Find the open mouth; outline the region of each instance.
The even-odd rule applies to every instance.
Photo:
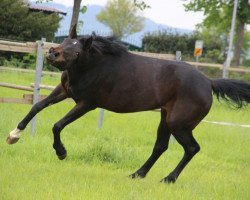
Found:
[[[55,60],[50,58],[51,57],[46,56],[46,60],[48,64],[52,64],[55,63]]]
[[[46,58],[47,62],[47,63],[60,70],[60,71],[64,71],[65,70],[62,62],[59,62],[55,60],[48,58]]]

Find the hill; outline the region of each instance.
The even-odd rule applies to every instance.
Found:
[[[79,20],[82,20],[84,23],[82,30],[80,32],[81,35],[90,34],[94,31],[98,34],[101,35],[108,35],[112,34],[110,29],[106,26],[96,20],[96,16],[103,8],[103,6],[95,5],[87,5],[87,12],[84,14],[80,14],[79,16]],[[128,42],[137,46],[141,46],[142,43],[142,39],[145,34],[149,32],[153,32],[161,30],[167,30],[172,32],[183,33],[189,33],[193,31],[191,30],[183,29],[172,27],[162,24],[157,23],[145,17],[145,21],[143,30],[137,33],[133,34],[126,38],[123,38],[124,41]],[[61,4],[51,2],[49,3],[43,3],[42,5],[44,6],[51,7],[67,12],[67,16],[63,16],[63,18],[60,23],[60,27],[57,33],[56,32],[56,36],[67,35],[69,31],[70,24],[72,13],[72,7],[67,7]]]

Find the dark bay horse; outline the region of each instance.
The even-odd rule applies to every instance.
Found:
[[[124,113],[161,109],[161,117],[157,133],[157,138],[152,153],[143,166],[129,177],[134,178],[139,177],[144,178],[151,168],[163,152],[167,150],[170,136],[172,134],[183,148],[185,153],[183,157],[175,169],[166,177],[162,181],[168,183],[175,182],[181,172],[196,153],[200,150],[200,146],[193,137],[192,131],[208,113],[211,107],[212,101],[212,93],[224,99],[233,103],[240,108],[250,102],[250,84],[242,81],[229,79],[217,79],[213,80],[209,79],[192,66],[184,62],[170,61],[140,56],[129,53],[125,47],[109,38],[97,36],[95,34],[77,39],[75,26],[71,31],[70,35],[62,44],[55,48],[51,48],[46,57],[47,61],[52,65],[62,71],[61,82],[47,98],[34,105],[30,111],[11,133],[7,139],[8,144],[12,144],[18,141],[20,131],[24,130],[31,119],[39,112],[46,107],[59,102],[67,98],[71,98],[77,103],[73,109],[54,125],[53,129],[54,141],[53,146],[59,159],[64,159],[66,156],[66,150],[60,139],[60,134],[63,128],[88,112],[96,108],[102,108],[119,113]]]

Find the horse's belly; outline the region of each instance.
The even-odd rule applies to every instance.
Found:
[[[151,98],[144,96],[146,97],[130,96],[126,96],[120,95],[120,97],[119,98],[113,97],[114,98],[110,97],[106,102],[100,102],[100,104],[98,106],[111,111],[119,113],[126,113],[144,111],[150,110],[154,109],[162,107],[161,106],[157,101],[156,99],[151,97]]]
[[[130,113],[144,111],[154,110],[155,109],[160,108],[160,106],[147,106],[143,105],[145,106],[121,106],[117,107],[111,106],[104,107],[106,106],[101,107],[103,108],[110,111],[118,113]]]

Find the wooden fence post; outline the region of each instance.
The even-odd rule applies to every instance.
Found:
[[[102,128],[103,121],[104,117],[104,109],[101,108],[99,113],[98,126],[99,129]]]
[[[176,51],[176,59],[175,57],[176,61],[181,61],[182,59],[182,52],[180,51]],[[175,138],[171,133],[170,140],[170,141],[175,142]]]
[[[39,100],[39,92],[40,88],[39,87],[41,80],[43,66],[44,56],[44,49],[43,51],[44,42],[47,40],[44,38],[42,38],[41,41],[37,41],[37,49],[36,68],[34,85],[33,100],[33,105],[37,103]],[[32,119],[31,124],[31,134],[33,137],[35,132],[36,126],[36,116]]]
[[[178,61],[181,61],[182,59],[182,55],[181,51],[176,51],[176,55],[175,59]]]

